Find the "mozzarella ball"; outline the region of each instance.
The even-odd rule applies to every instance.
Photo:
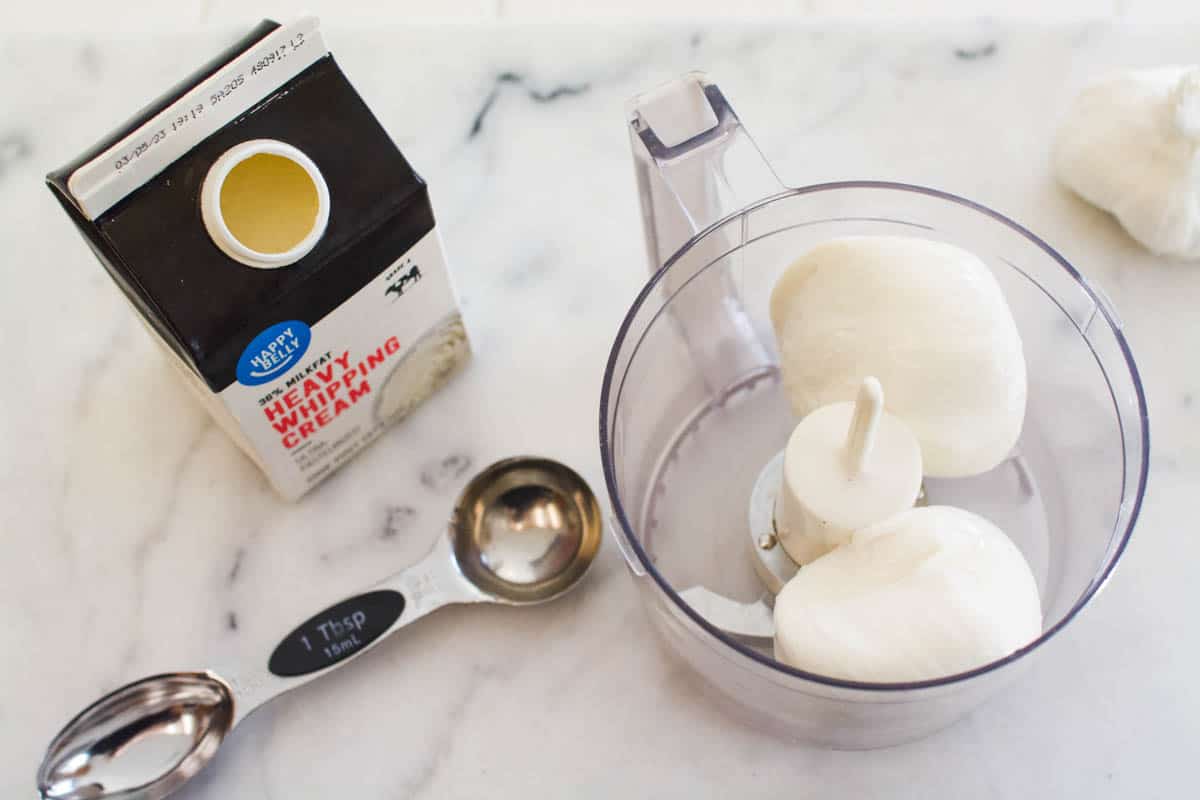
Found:
[[[1007,456],[1022,431],[1026,399],[1026,367],[1019,333],[1001,289],[988,267],[975,255],[949,244],[911,237],[871,236],[836,239],[819,245],[790,266],[773,288],[770,312],[780,352],[782,377],[794,412],[800,419],[823,405],[853,399],[864,377],[873,374],[887,390],[887,410],[911,426],[920,443],[925,474],[937,477],[961,477],[988,471]]]
[[[987,520],[963,509],[946,506],[912,508],[855,533],[849,542],[801,568],[777,596],[774,609],[776,659],[794,667],[825,676],[849,680],[890,683],[935,679],[974,669],[1004,657],[1034,640],[1041,633],[1042,617],[1036,580],[1020,551],[1003,532]]]

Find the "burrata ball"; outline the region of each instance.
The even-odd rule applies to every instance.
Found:
[[[974,255],[950,244],[911,237],[868,236],[836,239],[820,244],[791,265],[774,285],[769,310],[779,346],[783,381],[794,413],[800,418],[823,405],[853,399],[864,377],[873,374],[887,390],[887,410],[909,424],[920,441],[925,474],[937,477],[960,477],[986,472],[1005,458],[1016,442],[1023,424],[1026,399],[1026,367],[1019,333],[1000,286],[986,265]]]
[[[802,567],[775,598],[775,659],[791,666],[828,677],[867,682],[907,682],[934,679],[968,671],[1004,657],[1034,640],[1042,630],[1042,617],[1037,583],[1022,553],[1002,531],[986,519],[957,507],[934,506],[909,509],[855,533],[849,542]]]

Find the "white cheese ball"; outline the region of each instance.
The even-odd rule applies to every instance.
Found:
[[[776,659],[799,669],[830,677],[867,682],[904,682],[934,679],[967,671],[1000,659],[1034,640],[1042,631],[1042,617],[1037,584],[1023,555],[1001,530],[981,517],[953,506],[912,508],[854,534],[850,542],[802,567],[777,596],[774,609]]]
[[[949,244],[910,237],[871,236],[836,239],[819,245],[790,266],[773,288],[770,312],[780,352],[782,377],[794,412],[800,419],[820,406],[852,399],[865,376],[876,376],[886,391],[888,411],[910,425],[920,442],[925,473],[937,477],[962,477],[987,471],[1006,458],[1022,429],[1026,399],[1026,367],[1019,333],[1001,289],[987,266],[973,254]]]
[[[1085,88],[1067,109],[1054,142],[1054,168],[1061,182],[1092,204],[1113,214],[1130,235],[1153,253],[1189,260],[1200,260],[1200,122],[1200,66],[1190,65],[1130,71],[1108,76]]]

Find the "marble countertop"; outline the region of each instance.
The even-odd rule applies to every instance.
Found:
[[[456,608],[419,622],[370,655],[258,712],[229,737],[216,765],[178,795],[185,798],[649,797],[1044,798],[1182,797],[1200,727],[1200,643],[1192,614],[1200,602],[1194,482],[1200,477],[1200,375],[1192,357],[1200,346],[1200,268],[1148,257],[1108,218],[1056,187],[1046,166],[1049,136],[1064,102],[1086,78],[1109,68],[1195,60],[1200,27],[1025,26],[978,22],[935,26],[469,27],[326,30],[335,56],[430,185],[476,352],[474,363],[440,395],[299,505],[284,504],[177,381],[42,184],[42,177],[227,41],[212,33],[151,38],[0,37],[0,345],[6,378],[0,406],[0,795],[29,797],[42,747],[69,715],[101,693],[147,673],[258,657],[306,614],[412,561],[430,546],[468,474],[503,455],[532,451],[565,460],[602,490],[596,428],[600,382],[612,335],[647,274],[622,111],[627,96],[694,67],[711,72],[781,174],[792,184],[868,176],[929,184],[979,200],[1029,225],[1108,291],[1121,312],[1147,387],[1154,441],[1151,485],[1140,526],[1113,582],[1012,690],[951,729],[916,744],[875,752],[829,752],[780,742],[723,716],[655,641],[616,547],[608,540],[584,590],[539,609]]]

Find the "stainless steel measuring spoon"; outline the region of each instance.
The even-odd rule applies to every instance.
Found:
[[[39,793],[46,800],[157,800],[176,790],[212,759],[227,732],[259,706],[366,652],[396,630],[447,604],[486,602],[517,606],[544,602],[562,595],[583,577],[599,549],[602,525],[598,503],[584,480],[564,465],[543,458],[521,457],[497,462],[473,478],[459,497],[448,530],[425,558],[364,592],[332,605],[305,621],[280,641],[267,660],[238,675],[219,675],[210,671],[161,674],[133,682],[101,698],[70,721],[49,745],[37,775]]]

